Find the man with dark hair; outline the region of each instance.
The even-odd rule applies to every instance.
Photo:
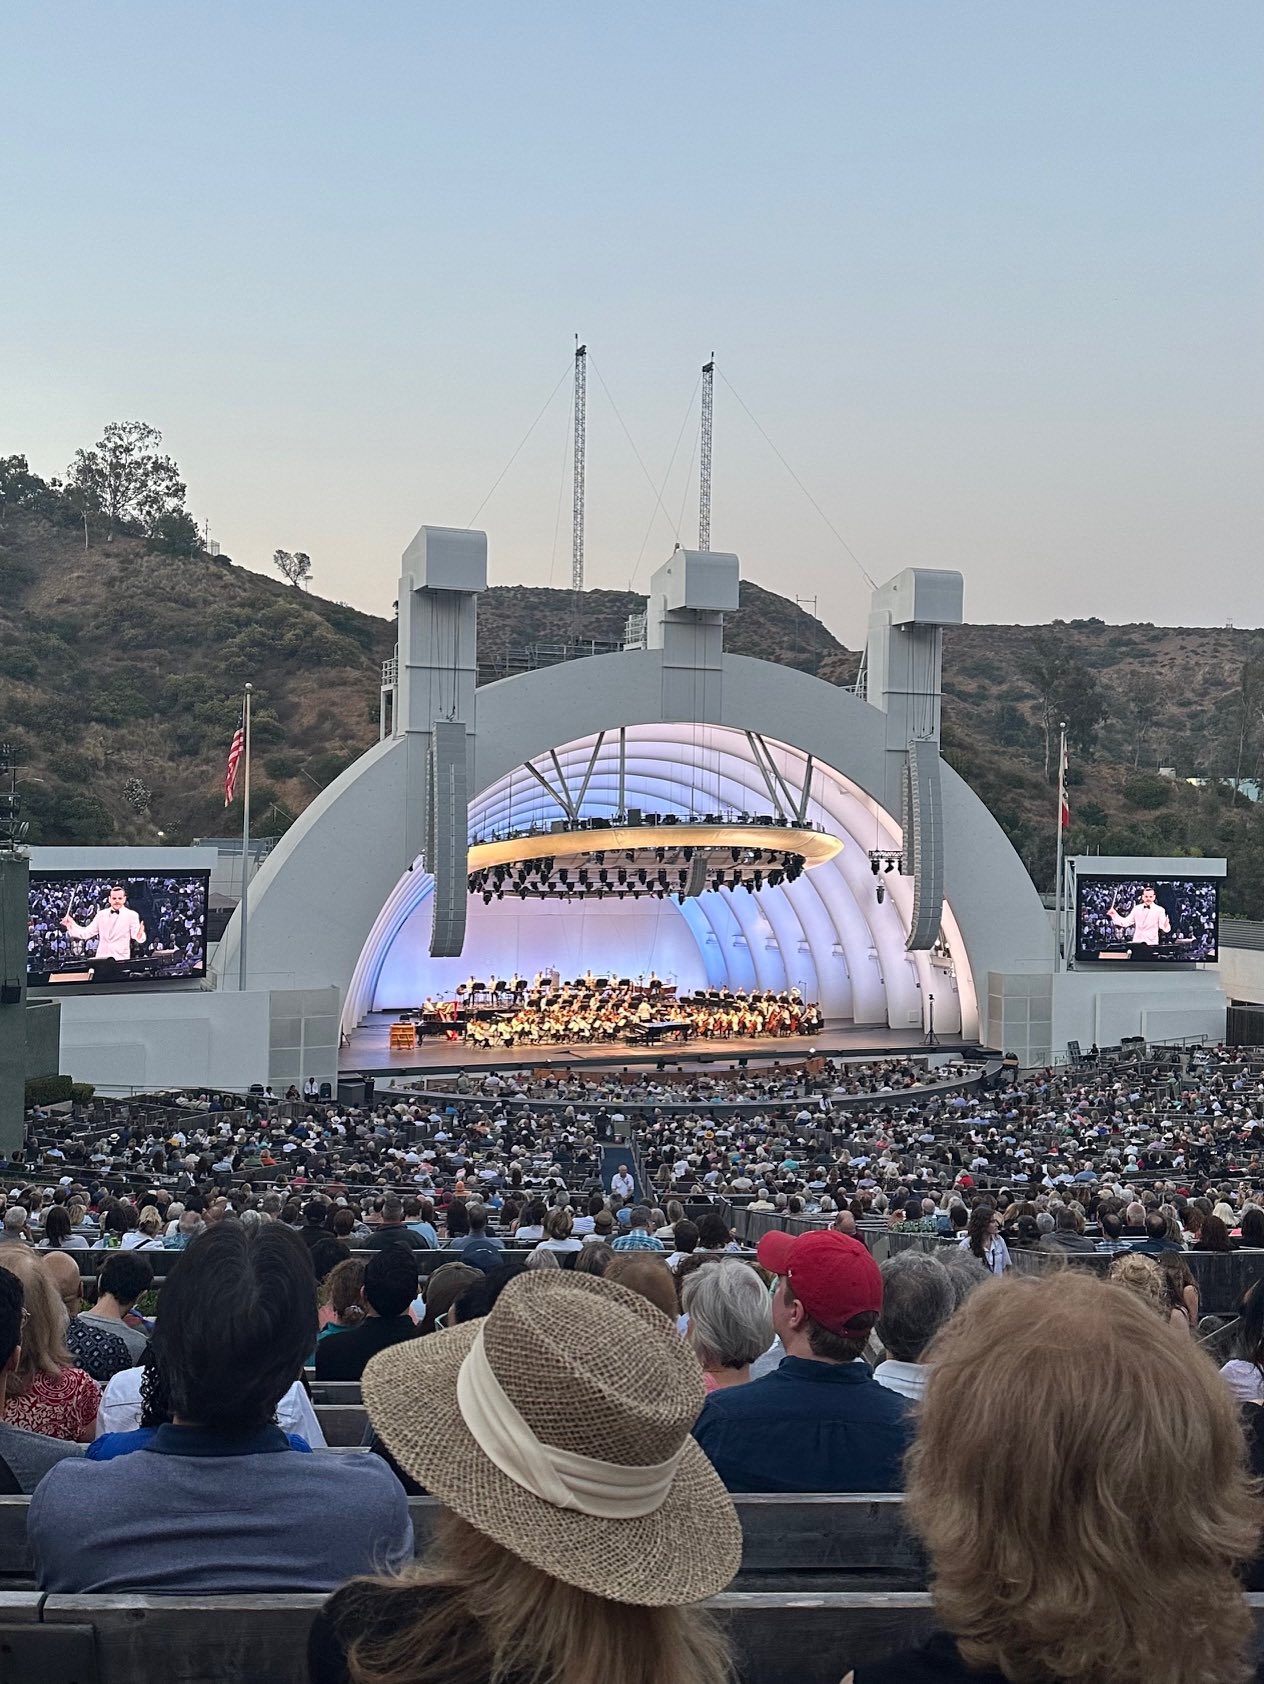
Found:
[[[299,1237],[311,1248],[330,1237],[330,1230],[327,1224],[327,1209],[324,1200],[313,1197],[303,1208],[303,1225],[298,1229]]]
[[[6,1425],[2,1420],[9,1376],[17,1369],[21,1359],[21,1336],[25,1318],[24,1289],[20,1280],[8,1270],[0,1267],[0,1493],[7,1495],[30,1494],[50,1468],[67,1457],[82,1458],[85,1446]]]
[[[504,1251],[504,1243],[502,1239],[488,1232],[490,1210],[480,1203],[470,1203],[466,1210],[469,1226],[468,1233],[451,1238],[446,1250],[462,1252],[467,1248],[476,1246],[495,1251]]]
[[[1169,1238],[1166,1218],[1159,1209],[1148,1211],[1144,1221],[1145,1239],[1132,1244],[1131,1249],[1140,1254],[1155,1257],[1161,1256],[1167,1252],[1179,1252],[1182,1248]]]
[[[403,1203],[398,1197],[389,1197],[383,1202],[380,1223],[358,1248],[372,1252],[393,1248],[406,1248],[412,1251],[432,1249],[424,1236],[406,1223]]]
[[[148,1344],[147,1335],[126,1323],[125,1318],[152,1284],[154,1272],[148,1259],[131,1251],[119,1251],[108,1254],[98,1274],[98,1290],[94,1309],[80,1312],[76,1320],[88,1328],[106,1332],[122,1340],[127,1347],[133,1363],[138,1363],[143,1357]]]
[[[766,1234],[756,1250],[759,1263],[779,1277],[773,1294],[773,1327],[786,1354],[775,1371],[745,1385],[711,1392],[693,1432],[730,1492],[836,1493],[901,1490],[902,1460],[912,1435],[906,1399],[877,1383],[861,1354],[883,1308],[882,1276],[864,1244],[829,1229],[793,1236],[780,1231]]]
[[[318,1380],[359,1381],[369,1359],[380,1351],[418,1333],[408,1309],[418,1292],[419,1270],[411,1250],[399,1245],[388,1245],[368,1260],[360,1296],[365,1312],[364,1320],[354,1327],[320,1341],[316,1348],[315,1374]]]
[[[154,1346],[168,1389],[172,1422],[159,1427],[148,1447],[110,1461],[78,1461],[51,1469],[32,1501],[28,1522],[37,1584],[47,1592],[84,1593],[127,1591],[202,1594],[240,1594],[330,1590],[352,1575],[397,1569],[413,1556],[413,1536],[404,1493],[379,1458],[306,1455],[293,1449],[274,1420],[279,1402],[299,1377],[317,1334],[315,1280],[307,1247],[279,1222],[252,1228],[232,1221],[199,1238],[168,1275]]]

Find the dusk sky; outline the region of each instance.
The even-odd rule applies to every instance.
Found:
[[[747,578],[809,598],[844,643],[862,642],[868,590],[861,571],[741,408],[739,395],[875,581],[909,565],[960,567],[976,622],[1084,616],[1201,625],[1264,622],[1264,9],[1257,0],[876,0],[784,5],[547,4],[57,4],[9,8],[0,67],[1,446],[50,476],[115,418],[158,425],[189,484],[189,508],[236,561],[266,571],[276,546],[309,551],[319,593],[389,614],[402,550],[420,523],[466,526],[559,380],[545,415],[482,513],[493,583],[570,582],[569,368],[576,331],[589,343],[588,583],[640,588],[677,541],[696,541],[697,370],[718,355],[712,546],[738,552]],[[611,399],[657,487],[681,438],[660,510]]]

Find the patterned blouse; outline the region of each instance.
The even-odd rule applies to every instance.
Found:
[[[41,1372],[37,1373],[26,1393],[6,1398],[3,1418],[6,1425],[73,1442],[84,1441],[95,1423],[101,1395],[101,1386],[81,1370],[73,1367],[60,1370],[56,1376]]]

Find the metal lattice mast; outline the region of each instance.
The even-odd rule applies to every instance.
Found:
[[[582,591],[584,587],[586,428],[586,347],[576,343],[574,378],[573,514],[572,588],[576,592]]]
[[[713,401],[713,387],[715,360],[714,354],[702,370],[700,445],[699,523],[698,551],[707,552],[710,548]]]

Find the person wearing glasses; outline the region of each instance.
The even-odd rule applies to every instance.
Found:
[[[66,1457],[81,1456],[85,1450],[82,1445],[8,1425],[2,1420],[9,1381],[21,1362],[23,1338],[28,1319],[23,1284],[11,1270],[0,1268],[0,1495],[30,1495],[49,1468]]]

